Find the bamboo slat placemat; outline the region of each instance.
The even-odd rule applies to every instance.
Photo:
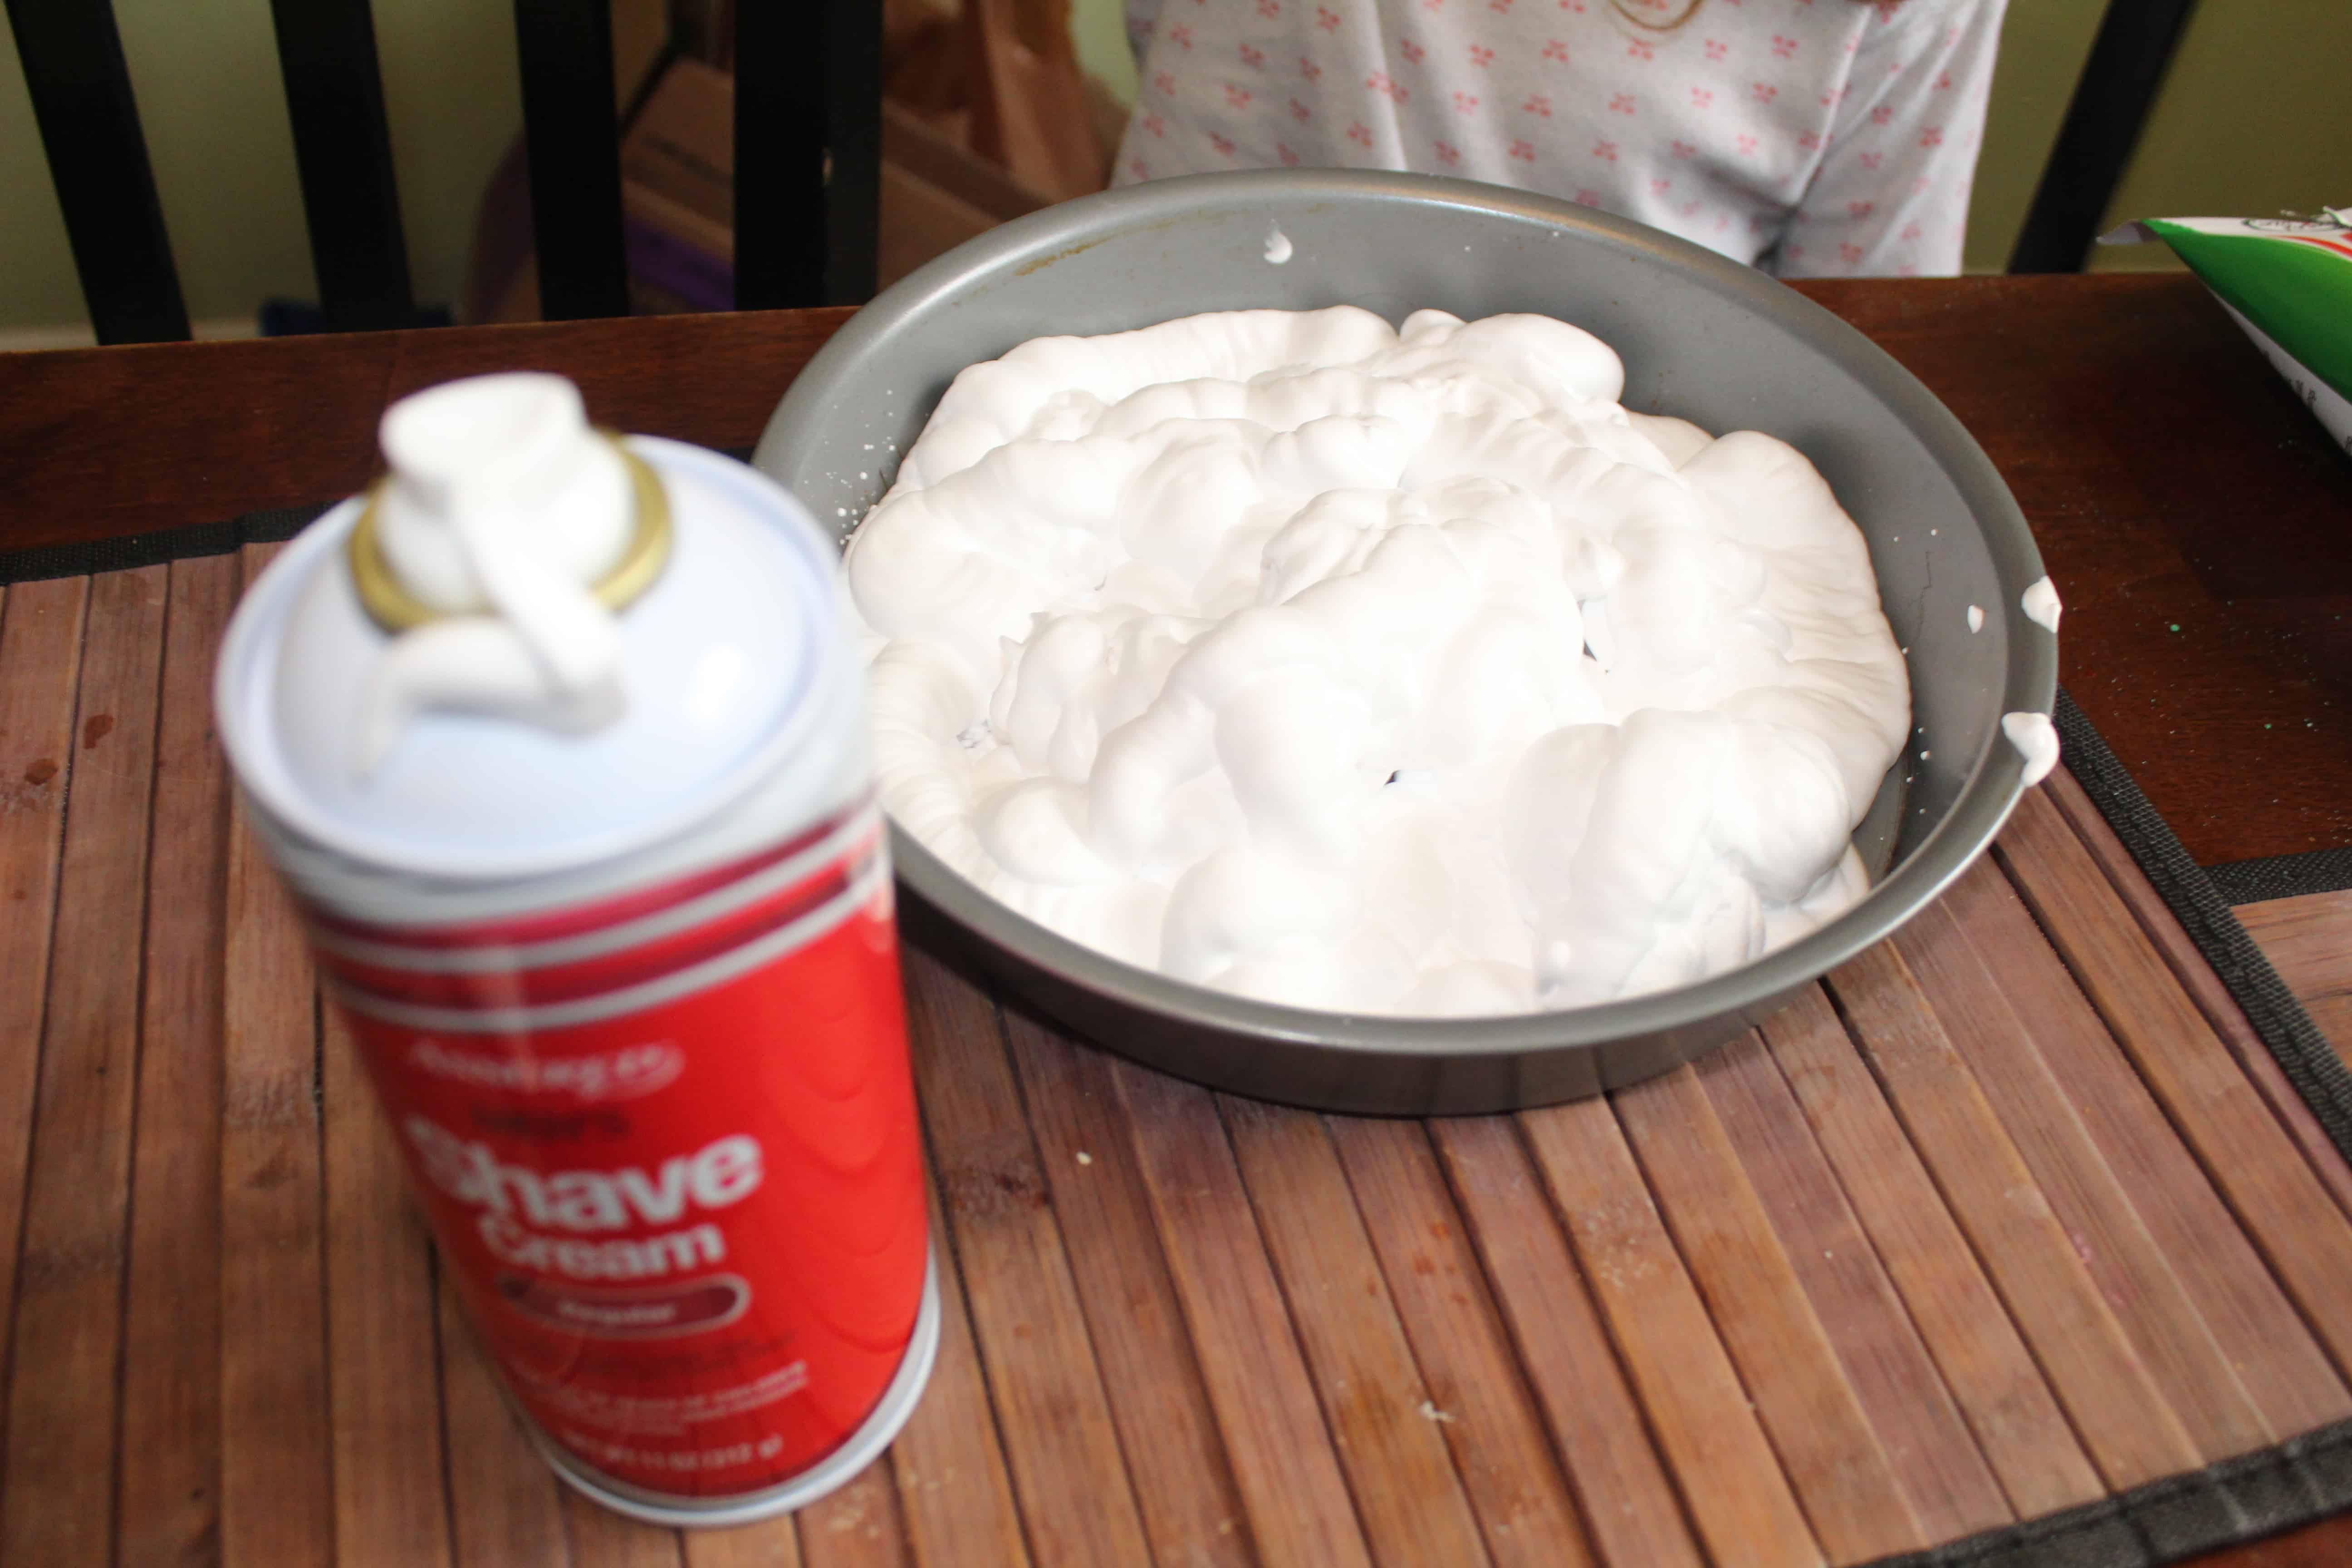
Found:
[[[2282,1063],[2080,786],[2063,773],[2027,797],[1997,847],[1934,908],[1722,1053],[1611,1097],[1511,1117],[1421,1121],[1336,1119],[1227,1098],[1128,1065],[994,999],[928,941],[908,950],[910,1015],[948,1310],[937,1373],[887,1458],[797,1519],[687,1536],[629,1523],[565,1493],[508,1419],[404,1194],[398,1161],[333,1016],[320,1007],[294,915],[232,804],[207,706],[214,650],[238,589],[274,546],[6,587],[0,616],[0,1258],[8,1259],[0,1553],[6,1564],[779,1565],[887,1564],[1846,1564],[1965,1543],[1918,1561],[2123,1564],[2178,1556],[2352,1502],[2352,1170]],[[2325,893],[2248,914],[2328,1020],[2352,993],[2352,900]]]

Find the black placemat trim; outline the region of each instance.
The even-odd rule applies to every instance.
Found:
[[[137,568],[181,559],[231,553],[248,543],[280,542],[290,538],[329,509],[326,504],[247,512],[233,520],[79,542],[34,547],[0,553],[0,585]]]
[[[2233,907],[2278,899],[2352,889],[2352,847],[2241,860],[2205,868],[2206,873],[2223,900]]]
[[[2156,1568],[2309,1523],[2352,1508],[2352,1422],[2344,1420],[2291,1438],[2273,1447],[2140,1486],[2106,1499],[1920,1551],[1880,1558],[1867,1568]],[[2213,875],[2198,867],[2088,720],[2062,688],[2053,712],[2067,766],[2221,981],[2338,1150],[2352,1160],[2352,1075],[2231,911],[2231,901]],[[2234,880],[2237,887],[2262,886],[2249,872]],[[2278,858],[2306,863],[2335,852]],[[2242,866],[2269,868],[2274,861],[2253,861]]]
[[[2053,715],[2070,770],[2231,993],[2301,1098],[2305,1100],[2339,1152],[2352,1161],[2352,1074],[2241,924],[2210,875],[2198,867],[2070,696],[2061,689]]]
[[[2153,1568],[2305,1524],[2352,1505],[2352,1421],[2341,1421],[2302,1435],[2269,1448],[2137,1487],[2112,1497],[1928,1549],[1878,1559],[1867,1568]]]

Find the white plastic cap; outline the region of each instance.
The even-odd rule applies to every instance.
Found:
[[[472,559],[472,539],[506,548],[573,584],[593,584],[614,566],[628,544],[632,522],[627,477],[609,447],[590,429],[580,393],[569,380],[548,374],[511,373],[459,380],[420,392],[392,405],[381,421],[380,440],[393,475],[378,505],[378,546],[394,575],[422,603],[446,613],[480,612],[492,607]]]
[[[478,662],[475,707],[425,706],[408,718],[372,773],[355,770],[369,685],[389,652],[420,633],[391,637],[366,615],[344,560],[359,504],[347,501],[292,542],[248,593],[225,648],[218,688],[222,731],[242,783],[276,821],[301,838],[364,862],[431,876],[509,877],[584,864],[677,833],[813,743],[804,708],[832,649],[835,559],[821,530],[772,482],[724,457],[641,437],[629,447],[659,472],[674,525],[671,556],[661,575],[616,620],[619,716],[595,728],[565,730],[498,707]],[[432,623],[494,635],[507,632],[504,621],[483,615]]]
[[[405,397],[386,411],[380,436],[393,475],[377,505],[377,547],[391,576],[421,603],[447,616],[395,638],[371,672],[352,767],[372,773],[418,713],[436,710],[484,713],[567,732],[587,732],[617,721],[624,706],[616,621],[592,591],[627,550],[635,525],[629,477],[618,454],[590,429],[577,387],[555,375],[516,372],[457,381]]]

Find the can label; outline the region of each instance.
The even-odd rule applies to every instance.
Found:
[[[368,931],[314,917],[314,937],[474,1321],[518,1401],[560,1447],[614,1479],[671,1496],[719,1498],[789,1481],[858,1430],[899,1368],[916,1323],[927,1259],[927,1225],[887,873],[878,817],[869,806],[719,874],[507,931]]]

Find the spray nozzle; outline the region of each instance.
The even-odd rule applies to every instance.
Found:
[[[624,711],[614,582],[626,579],[635,592],[657,572],[667,538],[658,484],[638,458],[590,427],[577,387],[556,375],[522,373],[475,377],[430,389],[394,403],[382,421],[381,442],[392,470],[352,534],[352,561],[362,600],[394,637],[372,673],[356,766],[372,773],[414,715],[433,709],[481,712],[575,733],[611,722]]]

